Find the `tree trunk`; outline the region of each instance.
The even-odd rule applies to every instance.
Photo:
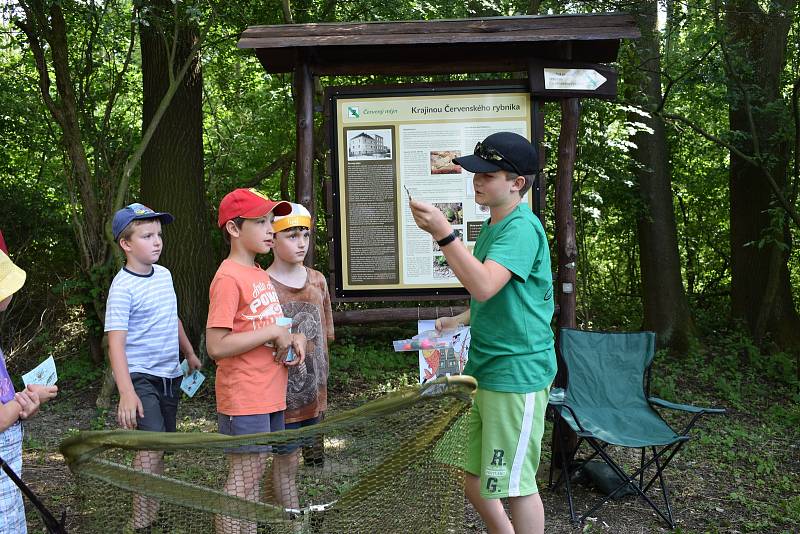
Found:
[[[193,345],[197,347],[205,327],[208,304],[208,287],[214,271],[214,265],[209,224],[210,216],[205,197],[202,118],[202,80],[199,61],[195,59],[162,118],[142,157],[141,168],[141,193],[143,202],[158,211],[167,211],[175,215],[175,222],[164,228],[164,250],[160,263],[171,270],[179,304],[179,315]],[[143,108],[143,131],[147,128],[168,88],[170,81],[187,59],[197,36],[196,28],[187,24],[181,13],[173,13],[174,4],[169,1],[155,0],[149,2],[148,25],[140,25],[144,103]],[[170,47],[174,47],[174,59],[170,62]],[[173,43],[173,35],[177,35],[177,43]]]
[[[796,2],[788,0],[776,4],[766,13],[755,0],[726,2],[725,29],[727,54],[730,128],[738,148],[762,161],[760,166],[752,165],[732,152],[729,177],[731,212],[731,305],[733,318],[742,320],[758,343],[768,333],[784,347],[800,347],[800,319],[794,306],[787,265],[791,238],[785,213],[774,205],[775,198],[768,184],[766,173],[771,174],[780,189],[786,190],[790,140],[780,132],[788,115],[786,103],[782,97],[781,75],[785,65],[786,42]]]
[[[632,140],[636,147],[632,152],[640,197],[642,203],[637,222],[639,242],[639,260],[642,280],[643,328],[656,332],[659,345],[681,353],[688,348],[693,326],[683,285],[672,194],[670,170],[668,166],[669,156],[663,121],[655,114],[645,117],[629,112],[629,121],[643,122],[652,132],[638,130]],[[643,36],[634,43],[634,63],[641,66],[635,74],[635,94],[631,95],[645,109],[656,110],[662,98],[660,48],[657,26],[657,6],[655,0],[641,3],[641,11],[636,18]]]

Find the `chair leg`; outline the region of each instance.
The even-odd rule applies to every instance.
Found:
[[[668,508],[670,514],[669,517],[663,513],[659,507],[646,495],[644,490],[635,484],[635,479],[639,474],[639,472],[648,467],[658,459],[658,454],[653,458],[645,463],[638,471],[629,477],[616,462],[601,448],[591,440],[586,440],[592,446],[623,481],[620,485],[605,497],[596,503],[594,507],[580,517],[580,521],[583,521],[598,509],[626,486],[630,484],[637,492],[666,523],[672,528],[674,528],[674,522],[672,521],[671,510]],[[659,474],[663,468],[658,470]]]
[[[675,526],[673,519],[669,497],[669,492],[663,476],[663,469],[666,468],[666,463],[662,468],[658,459],[658,455],[655,447],[652,447],[652,451],[654,456],[657,472],[665,503],[666,510],[669,517],[669,524],[674,530]]]
[[[563,475],[563,464],[558,478],[554,484],[553,479],[553,474],[555,461],[554,455],[554,451],[551,450],[551,458],[548,483],[551,490],[555,490],[560,483]],[[554,413],[554,423],[553,432],[555,441],[560,441],[560,431],[558,425],[557,418],[557,414]],[[563,453],[563,449],[559,452]]]
[[[551,482],[551,489],[556,489],[563,477],[564,481],[571,521],[577,524],[577,519],[575,513],[571,491],[570,476],[570,462],[580,445],[580,439],[574,451],[572,451],[568,459],[562,438],[559,422],[561,417],[556,417],[554,421],[554,431],[556,434],[556,440],[563,445],[559,447],[562,461],[560,473],[554,487]],[[552,460],[551,458],[551,481],[552,479]]]
[[[631,483],[633,479],[626,474],[610,457],[603,449],[590,442],[591,446],[596,448],[597,453],[599,453],[603,460],[612,468],[619,478],[625,480],[619,486],[603,498],[596,502],[592,508],[581,516],[580,521],[583,521],[616,495],[616,493],[623,489],[627,485]]]
[[[666,460],[660,470],[665,470],[673,458],[682,447],[685,442],[680,442],[664,448],[659,454],[659,457],[663,456],[669,449],[670,453]],[[657,477],[654,475],[650,480],[646,486],[643,491],[647,492],[655,481]]]
[[[641,450],[640,468],[639,477],[639,487],[641,488],[643,487],[644,473],[644,469],[646,449],[645,447],[642,447]]]
[[[561,469],[558,477],[555,482],[551,483],[549,487],[552,490],[557,489],[565,478],[565,474],[568,473],[573,474],[590,460],[597,456],[597,453],[592,454],[589,458],[582,458],[576,466],[575,456],[580,448],[583,438],[580,437],[574,449],[568,453],[564,453],[564,448],[561,449],[562,454],[566,454],[566,458],[569,460],[570,464],[566,469]]]

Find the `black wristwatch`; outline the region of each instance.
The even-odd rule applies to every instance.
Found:
[[[445,246],[449,244],[454,241],[457,237],[456,231],[452,231],[450,234],[440,240],[437,240],[437,243],[440,248]]]

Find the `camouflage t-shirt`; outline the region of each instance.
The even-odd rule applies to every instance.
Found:
[[[327,383],[329,368],[328,342],[334,340],[334,330],[330,297],[324,276],[316,270],[307,268],[307,282],[300,288],[288,287],[272,277],[272,283],[277,293],[285,317],[292,318],[292,333],[304,333],[307,339],[305,362],[296,366],[289,367],[289,376],[286,399],[285,422],[291,423],[316,417],[327,409]]]

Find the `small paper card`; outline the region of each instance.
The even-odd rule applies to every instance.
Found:
[[[206,377],[198,370],[194,370],[190,375],[186,376],[189,371],[188,363],[187,360],[183,360],[181,364],[181,368],[184,374],[180,389],[190,397],[193,397],[204,381]]]
[[[51,356],[35,368],[22,376],[23,381],[26,387],[32,384],[46,385],[47,386],[54,385],[57,381],[57,373],[54,358]]]
[[[286,317],[276,318],[276,325],[288,327],[290,333],[292,333],[292,329],[293,319]],[[286,363],[294,360],[294,353],[292,347],[290,346],[287,352],[285,359]]]

